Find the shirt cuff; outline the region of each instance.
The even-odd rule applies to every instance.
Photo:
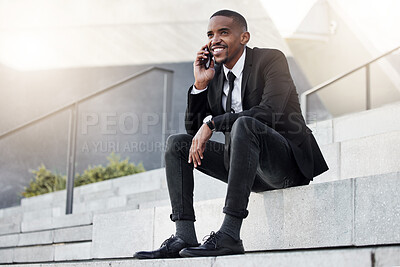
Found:
[[[190,94],[198,94],[203,92],[207,90],[208,89],[208,85],[206,88],[200,90],[196,89],[195,85],[193,85],[192,89]]]

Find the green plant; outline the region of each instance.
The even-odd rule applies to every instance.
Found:
[[[53,173],[49,170],[47,170],[44,164],[41,164],[37,170],[30,171],[35,175],[35,179],[30,181],[29,187],[25,187],[25,191],[21,195],[25,197],[30,197],[38,195],[65,189],[66,184],[66,180],[65,176],[62,176],[58,174]]]
[[[107,157],[109,163],[105,168],[101,165],[93,166],[95,167],[90,166],[84,171],[82,175],[77,174],[75,178],[74,185],[77,186],[97,182],[114,178],[133,174],[146,171],[141,163],[136,166],[132,163],[129,162],[129,158],[124,159],[126,160],[121,161],[120,157],[113,153]]]
[[[107,166],[98,165],[93,167],[89,166],[81,175],[77,173],[74,180],[74,185],[75,187],[96,182],[133,174],[146,171],[141,163],[136,166],[132,163],[129,162],[129,157],[121,161],[121,157],[112,153],[107,158],[109,162]],[[66,177],[52,172],[45,167],[42,163],[37,170],[30,171],[35,175],[35,179],[30,181],[29,187],[25,187],[25,191],[20,194],[25,197],[30,197],[56,191],[66,189]]]

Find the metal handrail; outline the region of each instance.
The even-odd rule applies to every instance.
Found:
[[[159,67],[153,66],[129,76],[113,84],[81,98],[43,115],[26,123],[16,127],[4,133],[0,134],[0,139],[10,135],[47,118],[59,112],[70,109],[69,130],[68,136],[69,136],[68,142],[67,169],[67,180],[66,191],[67,195],[66,200],[66,214],[70,214],[72,213],[75,167],[76,143],[77,138],[78,108],[79,103],[86,101],[94,97],[104,93],[125,83],[141,76],[154,70],[159,70],[165,73],[172,73],[175,71]],[[168,84],[168,79],[167,74],[164,74],[164,79],[163,98],[164,108],[163,112],[166,113],[166,95]],[[164,137],[166,121],[163,121],[163,139]],[[165,119],[165,113],[163,118]]]
[[[143,75],[151,71],[156,70],[173,73],[175,71],[159,67],[153,66],[131,75],[113,84],[88,95],[72,102],[52,111],[45,114],[37,118],[25,123],[10,130],[0,134],[0,139],[22,129],[44,119],[45,119],[59,112],[67,109],[74,105],[85,101],[114,88],[131,80],[138,77]]]
[[[369,61],[360,66],[342,74],[336,76],[310,89],[302,93],[300,97],[301,99],[301,107],[304,119],[306,120],[307,108],[307,96],[320,90],[338,81],[359,70],[366,67],[366,108],[368,111],[371,107],[370,90],[370,70],[369,66],[378,60],[391,54],[400,48],[399,46]]]

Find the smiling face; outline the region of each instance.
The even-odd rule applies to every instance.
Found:
[[[225,65],[228,69],[232,69],[235,64],[238,60],[242,54],[245,46],[249,40],[250,36],[248,32],[235,22],[232,18],[224,16],[216,16],[211,18],[209,22],[207,34],[209,41],[208,45],[213,54],[214,58],[217,63],[221,63]]]

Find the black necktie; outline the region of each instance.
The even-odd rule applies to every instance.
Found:
[[[232,102],[232,92],[234,88],[234,81],[236,77],[235,76],[230,70],[227,75],[228,80],[229,84],[229,92],[227,96],[226,105],[226,112],[229,113],[233,110],[231,108]]]
[[[226,113],[231,113],[232,109],[231,107],[232,103],[232,92],[234,88],[234,81],[236,77],[235,76],[231,71],[229,71],[227,77],[228,77],[229,87],[229,92],[227,96],[226,105]],[[226,170],[229,170],[229,158],[230,138],[230,132],[225,132],[225,144],[224,159],[224,163]]]

